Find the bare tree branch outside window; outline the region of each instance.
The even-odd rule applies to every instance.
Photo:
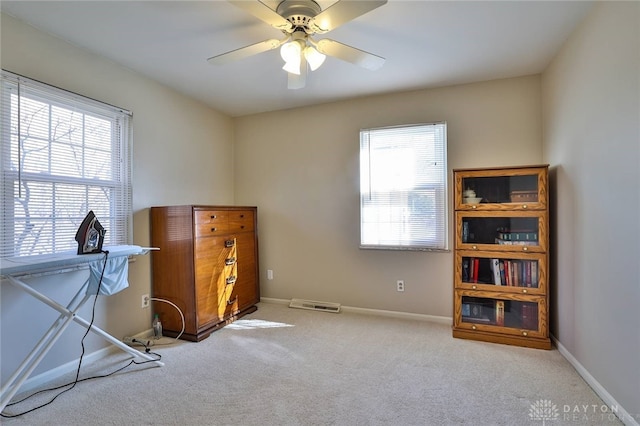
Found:
[[[16,90],[15,83],[5,78],[3,71],[2,102],[2,188],[3,192],[1,257],[43,254],[71,250],[75,247],[75,232],[88,211],[92,210],[107,229],[105,244],[130,244],[130,161],[127,145],[129,117],[121,113],[113,115],[111,106],[105,113],[93,107],[84,108],[75,98],[65,99],[57,93],[51,95],[29,87]]]

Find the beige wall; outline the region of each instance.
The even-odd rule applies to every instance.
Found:
[[[638,272],[640,251],[640,2],[607,2],[599,4],[569,40],[545,73],[543,79],[544,145],[545,160],[552,164],[553,202],[552,232],[554,252],[552,256],[552,331],[560,343],[599,384],[640,424],[640,368],[638,364],[640,349],[640,283]]]
[[[233,124],[230,118],[116,64],[42,33],[3,14],[1,24],[1,62],[2,68],[133,111],[134,126],[133,167],[134,244],[149,246],[148,208],[153,205],[188,203],[233,204]],[[2,283],[1,359],[3,380],[29,350],[55,317],[52,310],[13,289],[8,283]],[[118,337],[137,333],[151,327],[150,309],[143,310],[140,306],[141,294],[150,293],[150,256],[140,256],[130,266],[130,287],[114,296],[100,300],[96,323]],[[42,365],[38,372],[77,358],[80,353],[79,341],[83,330],[73,324]],[[69,289],[78,289],[86,274],[69,274],[63,288],[47,277],[34,280],[37,287],[61,301],[70,296]],[[91,335],[87,343],[88,353],[103,344]],[[91,311],[85,310],[85,319]]]
[[[359,181],[358,170],[359,130],[363,128],[446,120],[448,125],[448,168],[533,164],[541,163],[541,108],[539,76],[519,78],[381,96],[244,117],[235,120],[236,203],[258,205],[259,211],[260,263],[262,296],[282,299],[301,298],[341,303],[350,306],[452,317],[452,253],[359,250]],[[406,290],[402,294],[395,290],[396,279],[405,279]],[[274,270],[274,280],[266,281],[266,269]]]

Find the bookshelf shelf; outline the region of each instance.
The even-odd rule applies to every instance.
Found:
[[[548,318],[548,165],[504,168],[454,169],[455,247],[454,270],[454,314],[453,337],[464,338],[550,350]]]

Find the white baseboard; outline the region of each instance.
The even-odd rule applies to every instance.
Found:
[[[453,319],[449,317],[436,316],[423,314],[409,313],[397,311],[393,311],[374,309],[343,306],[342,309],[346,312],[350,312],[362,314],[375,315],[401,319],[408,319],[432,322],[443,324],[452,325],[453,323]]]
[[[77,371],[79,359],[78,358],[69,362],[41,373],[26,380],[19,389],[18,394],[23,393],[30,392],[34,390],[39,389],[44,385],[68,373]],[[83,356],[83,365],[88,365],[109,355],[120,350],[114,345],[110,345],[108,346]],[[153,330],[149,329],[132,336],[138,338],[142,338],[150,335]]]
[[[284,299],[274,298],[260,297],[260,302],[268,303],[273,304],[278,304],[289,305],[291,300],[292,299]]]
[[[437,316],[402,312],[398,311],[393,311],[354,307],[341,305],[341,310],[345,312],[349,312],[363,314],[382,316],[401,319],[410,319],[424,321],[434,322],[449,325],[453,325],[453,319],[450,317]],[[291,299],[284,299],[268,298],[262,297],[260,302],[289,305]]]
[[[32,377],[25,381],[19,389],[18,394],[35,390],[40,388],[44,385],[68,373],[77,371],[79,360],[79,358]],[[111,345],[109,346],[84,356],[82,362],[84,366],[107,356],[117,348]]]
[[[575,368],[577,372],[612,411],[626,426],[640,426],[636,418],[627,412],[609,393],[563,345],[553,336],[551,336],[554,343],[561,355]]]

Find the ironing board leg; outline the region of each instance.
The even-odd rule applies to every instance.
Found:
[[[92,297],[86,294],[86,290],[89,280],[87,280],[66,308],[63,306],[14,277],[8,276],[9,282],[62,314],[60,315],[5,384],[0,391],[0,412],[3,410],[41,361],[71,322],[72,320],[80,324],[134,357],[140,357],[149,361],[153,361],[160,366],[165,365],[148,354],[139,351],[126,345],[96,326],[77,316],[76,312]]]

